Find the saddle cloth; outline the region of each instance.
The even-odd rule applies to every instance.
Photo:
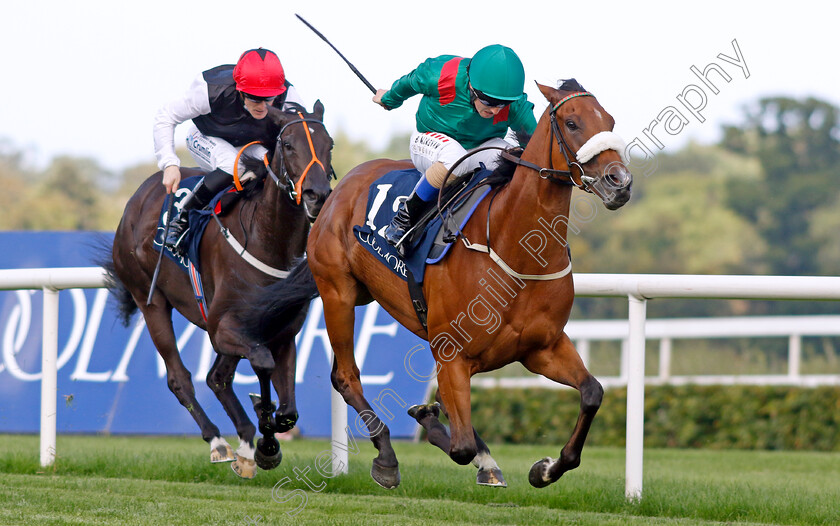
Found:
[[[169,248],[164,251],[167,257],[174,262],[184,271],[188,274],[201,315],[207,322],[207,305],[205,299],[199,270],[200,266],[199,248],[201,240],[214,211],[217,215],[222,215],[229,210],[238,198],[239,194],[232,185],[215,196],[206,210],[188,210],[188,228],[182,241],[186,246],[185,256],[176,256]],[[163,249],[163,241],[166,224],[169,220],[167,206],[167,199],[165,199],[158,218],[157,230],[153,242],[154,248],[159,251]],[[194,176],[182,180],[176,193],[176,207],[190,194],[201,179],[201,176]]]
[[[206,226],[211,219],[214,212],[219,216],[224,215],[238,199],[240,193],[231,185],[214,197],[206,209],[188,211],[188,229],[182,242],[187,246],[186,257],[175,256],[170,250],[166,250],[165,254],[187,272],[190,260],[199,268],[199,247]],[[179,189],[176,193],[176,208],[190,194],[201,179],[201,176],[195,176],[182,179]],[[163,236],[168,218],[164,217],[167,212],[166,207],[167,203],[165,199],[158,218],[157,230],[153,243],[156,250],[160,251],[163,245]]]
[[[426,266],[440,262],[447,254],[452,243],[443,240],[446,230],[459,230],[464,227],[480,201],[493,189],[488,185],[478,189],[474,192],[468,192],[491,174],[490,170],[483,169],[475,173],[469,181],[456,182],[465,190],[452,206],[429,221],[421,236],[415,237],[414,248],[405,259],[401,258],[396,249],[388,243],[383,236],[384,231],[395,215],[401,201],[409,195],[420,178],[422,173],[415,169],[388,172],[370,186],[364,225],[354,225],[354,233],[358,242],[363,246],[390,270],[404,280],[408,281],[406,270],[410,270],[416,282],[422,282]]]

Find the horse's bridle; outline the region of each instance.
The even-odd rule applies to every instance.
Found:
[[[302,113],[298,112],[299,119],[288,122],[283,126],[278,134],[276,141],[277,145],[275,149],[278,153],[280,157],[277,161],[279,163],[281,176],[279,176],[272,170],[266,158],[265,163],[268,173],[279,187],[285,187],[288,195],[295,203],[299,205],[301,201],[302,189],[302,185],[311,167],[315,164],[319,165],[325,172],[329,178],[335,178],[335,172],[330,164],[329,171],[318,158],[314,146],[309,128],[305,123],[309,122],[320,123],[323,127],[323,122],[318,119],[304,117]],[[296,183],[294,183],[289,175],[285,165],[285,160],[281,143],[284,133],[290,126],[299,123],[303,124],[306,134],[312,158]]]
[[[502,157],[517,164],[537,171],[540,177],[559,184],[571,184],[587,192],[592,193],[591,185],[595,182],[594,178],[585,175],[583,168],[576,158],[575,154],[568,145],[563,135],[556,117],[556,111],[566,102],[574,98],[584,96],[594,96],[590,93],[584,91],[570,94],[553,106],[550,111],[550,126],[551,136],[557,143],[569,170],[559,170],[552,168],[545,168],[527,161],[507,152],[502,152]],[[574,178],[572,171],[572,166],[576,166],[580,172],[579,181]],[[549,154],[549,166],[553,166],[552,154],[553,148]]]

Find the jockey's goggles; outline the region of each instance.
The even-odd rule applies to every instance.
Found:
[[[474,88],[470,86],[471,93],[479,102],[488,107],[497,108],[501,108],[510,105],[513,101],[497,99],[489,96]]]
[[[276,98],[276,96],[266,97],[261,97],[248,94],[243,92],[243,96],[250,101],[257,103],[261,103],[264,102],[268,104],[272,104]]]

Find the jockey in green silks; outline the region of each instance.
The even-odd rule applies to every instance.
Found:
[[[514,145],[504,139],[509,130],[531,136],[536,127],[532,104],[523,92],[525,76],[522,62],[511,48],[496,44],[482,48],[471,59],[450,55],[427,59],[411,72],[394,82],[389,90],[378,90],[372,101],[389,110],[399,107],[407,99],[418,94],[423,95],[416,116],[416,129],[411,136],[409,148],[412,162],[423,175],[413,191],[400,206],[396,216],[385,232],[385,239],[405,257],[408,250],[401,240],[428,208],[440,191],[447,173],[457,161],[470,151],[487,146],[507,148]],[[499,164],[499,150],[491,149],[475,153],[457,166],[452,174],[457,177],[472,172],[482,163],[490,170]]]

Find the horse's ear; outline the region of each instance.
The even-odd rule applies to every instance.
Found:
[[[272,105],[268,105],[268,114],[267,116],[270,120],[276,127],[281,128],[286,122],[288,118],[288,114],[287,114],[277,107]]]
[[[319,98],[315,103],[313,109],[313,113],[317,116],[318,120],[323,118],[324,110],[324,106],[321,102]]]
[[[552,102],[552,98],[559,101],[559,95],[557,90],[551,87],[540,84],[537,81],[537,85],[540,91],[549,102]]]

